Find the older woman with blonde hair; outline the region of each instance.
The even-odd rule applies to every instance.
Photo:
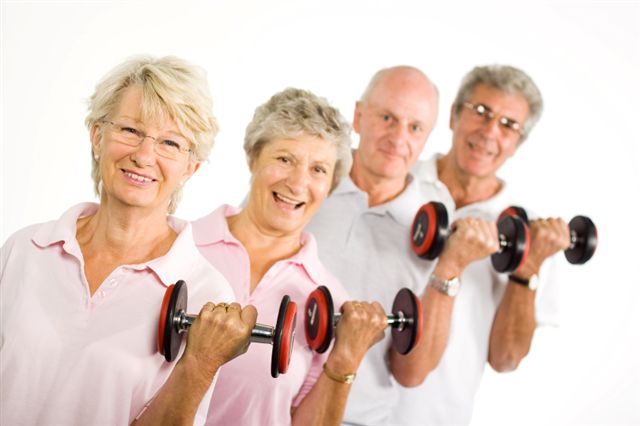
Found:
[[[204,72],[178,58],[139,57],[128,60],[108,73],[91,96],[86,124],[90,132],[93,180],[100,203],[82,203],[71,208],[57,220],[27,227],[13,234],[2,247],[0,269],[0,406],[0,424],[38,424],[90,425],[95,424],[184,424],[203,423],[207,413],[216,372],[223,363],[245,351],[256,316],[255,308],[232,304],[233,309],[217,307],[209,301],[230,302],[234,297],[225,278],[202,258],[193,243],[190,223],[168,215],[175,210],[181,189],[210,152],[217,129]],[[190,330],[187,346],[177,363],[168,363],[156,349],[159,310],[167,287],[179,280],[187,281],[190,311],[201,311]]]
[[[230,425],[339,424],[356,370],[369,347],[381,338],[387,323],[384,312],[378,303],[348,302],[344,288],[319,261],[314,237],[303,230],[329,193],[350,168],[351,160],[349,125],[340,114],[323,99],[303,90],[288,89],[276,94],[257,110],[246,131],[244,147],[252,176],[250,192],[245,207],[240,209],[225,205],[194,223],[194,238],[200,251],[229,281],[239,302],[253,304],[259,309],[259,323],[275,323],[280,299],[287,294],[299,306],[304,306],[308,295],[322,284],[332,292],[336,312],[343,311],[336,329],[336,339],[331,351],[316,354],[304,342],[304,314],[298,317],[289,371],[276,379],[270,377],[267,367],[270,349],[252,345],[245,356],[237,358],[223,367],[213,396],[207,424]]]

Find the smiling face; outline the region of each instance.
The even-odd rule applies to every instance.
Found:
[[[357,150],[355,167],[360,168],[359,173],[363,172],[375,179],[398,181],[403,185],[407,175],[420,154],[434,126],[437,113],[437,94],[433,86],[422,73],[412,69],[399,68],[388,71],[374,86],[365,100],[357,103],[354,115],[354,129],[360,136],[360,142]]]
[[[269,233],[281,235],[301,232],[327,196],[330,189],[336,161],[336,147],[321,138],[305,135],[296,139],[276,139],[266,143],[255,161],[251,164],[252,180],[249,198],[246,210],[258,227]]]
[[[490,119],[479,115],[472,108],[462,108],[456,118],[454,110],[451,115],[450,126],[453,132],[452,149],[453,157],[459,170],[468,175],[481,178],[495,177],[498,170],[506,160],[514,154],[520,139],[520,135],[501,124],[499,118],[505,117],[523,125],[529,112],[528,103],[524,97],[516,94],[510,94],[480,83],[473,91],[468,103],[473,105],[482,104],[490,109],[495,116]]]
[[[102,179],[102,200],[114,205],[150,209],[159,209],[163,214],[167,213],[171,195],[183,185],[200,165],[191,160],[189,153],[183,153],[173,160],[157,154],[153,138],[164,140],[170,139],[180,140],[181,134],[173,120],[167,119],[156,122],[144,122],[141,116],[141,87],[131,86],[123,91],[119,102],[107,119],[118,124],[100,123],[92,128],[91,136],[94,152],[99,155],[99,163]],[[123,138],[118,134],[122,128],[139,130],[149,136],[138,146],[131,146],[121,142]]]

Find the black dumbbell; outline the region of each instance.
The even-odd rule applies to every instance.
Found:
[[[334,312],[332,297],[328,288],[324,286],[318,286],[309,296],[305,305],[305,336],[309,347],[316,352],[322,353],[327,350],[334,336],[334,329],[342,314]],[[401,354],[408,354],[419,341],[422,330],[422,307],[420,299],[408,288],[403,288],[397,293],[392,306],[393,315],[387,315],[387,322],[392,328],[392,345]]]
[[[169,286],[165,293],[160,313],[158,332],[158,349],[167,361],[174,361],[180,349],[182,338],[181,333],[186,332],[198,316],[185,313],[187,302],[187,285],[182,279],[174,285]],[[295,327],[297,307],[295,302],[290,301],[289,295],[282,298],[275,327],[261,324],[256,324],[251,333],[250,341],[258,343],[268,343],[273,345],[271,361],[271,374],[275,379],[281,373],[286,373],[291,357],[291,353],[295,335]]]
[[[564,251],[566,259],[572,264],[584,264],[592,257],[595,252],[597,245],[597,230],[595,225],[589,217],[579,215],[572,218],[569,223],[570,239],[570,247]],[[528,226],[529,222],[527,213],[522,207],[514,206],[510,206],[501,212],[499,217],[510,216],[516,216],[522,219]]]
[[[448,214],[444,205],[439,202],[431,202],[421,206],[414,218],[411,230],[411,246],[415,254],[424,259],[432,260],[440,255],[444,247],[446,239],[452,232],[449,228]],[[526,258],[529,248],[529,236],[528,227],[519,217],[508,215],[499,220],[498,224],[499,244],[499,250],[491,256],[491,261],[495,270],[499,272],[510,272],[516,270]]]

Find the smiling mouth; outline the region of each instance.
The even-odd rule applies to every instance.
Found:
[[[491,156],[495,155],[495,152],[491,150],[486,149],[485,146],[482,145],[476,142],[470,141],[466,142],[471,149],[471,150],[479,154],[488,155],[486,156]]]
[[[121,169],[124,175],[133,180],[142,183],[147,183],[154,182],[157,180],[156,179],[134,173],[130,171],[123,169]]]
[[[301,207],[306,203],[304,202],[300,202],[296,200],[289,198],[277,193],[278,192],[272,192],[274,200],[278,202],[284,203],[291,206],[295,209],[297,209]]]

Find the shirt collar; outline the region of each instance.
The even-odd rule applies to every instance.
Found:
[[[202,245],[213,244],[218,242],[237,243],[237,241],[230,232],[228,226],[226,219],[227,217],[240,213],[242,209],[224,203],[208,215],[201,218],[193,222],[193,228],[197,230],[193,236],[196,245]]]
[[[196,245],[206,245],[220,243],[242,245],[230,232],[226,217],[240,213],[242,209],[223,204],[211,213],[204,217],[193,222],[193,228],[197,230],[193,236]],[[301,248],[295,255],[282,261],[297,265],[304,269],[312,281],[319,285],[325,282],[327,273],[319,260],[316,241],[312,234],[303,231],[300,238]]]
[[[82,203],[74,206],[63,213],[58,220],[43,224],[33,235],[32,240],[39,247],[44,248],[58,243],[62,243],[65,250],[71,254],[77,255],[79,251],[79,245],[77,251],[72,247],[75,243],[77,247],[76,233],[77,227],[77,220],[82,217],[88,216],[94,214],[98,209],[98,204],[94,203]]]
[[[189,268],[194,259],[200,259],[201,255],[193,243],[191,226],[188,222],[168,215],[167,220],[169,225],[177,234],[176,240],[165,255],[141,264],[125,265],[121,266],[137,270],[142,270],[146,268],[153,270],[165,286],[175,283],[179,279],[184,278],[182,274]],[[38,229],[32,238],[33,243],[43,248],[62,242],[62,248],[68,253],[83,261],[81,250],[76,238],[77,222],[79,218],[94,214],[98,209],[99,205],[95,203],[81,203],[69,209],[56,221],[47,223]]]
[[[509,188],[506,182],[500,178],[497,178],[501,185],[501,189],[492,197],[488,199],[465,206],[455,211],[455,218],[460,217],[466,217],[470,215],[477,215],[489,220],[495,219],[502,210],[507,207],[510,199]],[[445,189],[451,200],[453,200],[445,185],[439,180],[437,166],[437,161],[445,155],[437,153],[425,161],[420,161],[414,166],[413,171],[420,182],[426,182],[432,184],[436,184]]]
[[[131,266],[136,269],[143,269],[147,267],[154,271],[165,286],[173,284],[180,279],[184,279],[185,271],[192,271],[195,267],[193,264],[201,260],[201,255],[193,242],[192,227],[189,222],[172,216],[167,217],[168,224],[177,234],[176,239],[166,254],[160,257],[151,260],[143,264]]]
[[[311,234],[306,232],[302,232],[301,237],[301,249],[293,256],[286,261],[288,262],[297,265],[304,269],[311,280],[317,285],[322,285],[329,280],[327,271],[320,262],[315,237]]]

